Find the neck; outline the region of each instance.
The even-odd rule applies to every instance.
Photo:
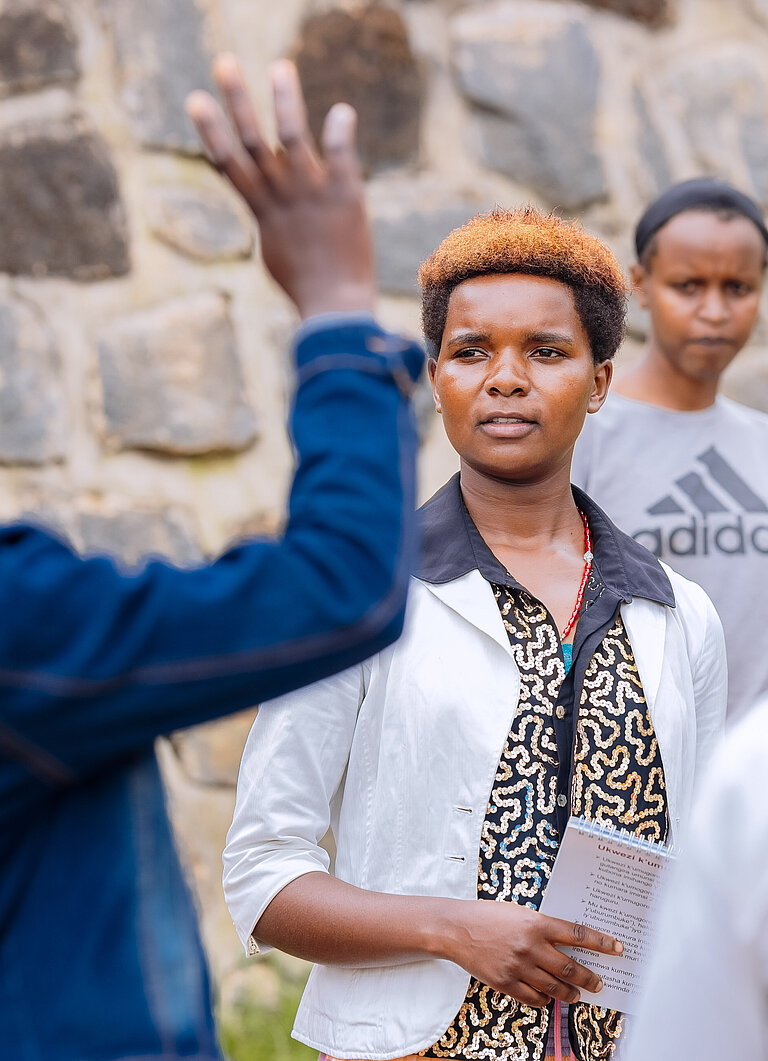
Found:
[[[613,388],[615,392],[626,397],[671,410],[684,411],[698,411],[710,407],[715,401],[718,391],[719,377],[703,380],[693,379],[677,370],[661,352],[652,339],[639,362],[620,377]]]
[[[491,478],[469,467],[462,460],[461,469],[461,489],[466,506],[481,535],[493,550],[495,545],[517,550],[533,550],[553,544],[570,544],[573,540],[579,549],[583,538],[583,525],[570,487],[570,462],[562,470],[542,481],[530,483],[517,483]]]

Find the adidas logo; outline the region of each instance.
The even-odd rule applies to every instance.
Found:
[[[768,505],[712,446],[696,458],[698,467],[676,480],[672,490],[646,510],[652,517],[668,517],[657,524],[636,531],[632,537],[659,556],[743,555],[751,551],[768,555]]]

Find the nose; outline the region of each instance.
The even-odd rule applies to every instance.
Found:
[[[703,299],[699,307],[699,318],[708,323],[715,325],[722,324],[729,316],[728,304],[723,292],[719,285],[712,284],[706,288]]]
[[[489,361],[489,370],[486,377],[486,391],[490,394],[494,394],[507,397],[516,394],[525,394],[529,391],[530,387],[525,360],[517,356],[512,351],[500,353]]]

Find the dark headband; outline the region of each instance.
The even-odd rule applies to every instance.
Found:
[[[700,178],[677,184],[664,193],[648,207],[638,223],[635,232],[635,246],[639,258],[654,235],[675,216],[685,211],[700,208],[711,210],[726,210],[736,212],[754,223],[768,246],[768,231],[761,210],[753,200],[727,183],[711,178]]]

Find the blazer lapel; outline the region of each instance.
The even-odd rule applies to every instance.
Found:
[[[622,606],[621,613],[632,647],[635,660],[654,728],[658,730],[655,714],[655,706],[661,678],[664,654],[666,626],[666,607],[642,598],[636,598],[630,604]]]
[[[465,620],[489,636],[501,646],[507,654],[512,654],[508,636],[490,585],[476,569],[450,582],[436,583],[419,580],[428,590]]]

